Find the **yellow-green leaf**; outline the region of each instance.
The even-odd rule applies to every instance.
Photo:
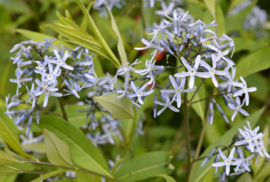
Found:
[[[215,0],[204,0],[204,4],[205,4],[207,8],[210,12],[213,18],[216,19],[216,15],[215,10],[216,12],[215,8],[216,6],[215,2],[216,4]]]
[[[2,119],[1,117],[0,119],[0,134],[5,142],[9,145],[9,147],[13,149],[16,152],[22,156],[27,158],[31,158],[23,149],[19,143],[16,139],[12,134],[11,132],[5,123]]]
[[[12,155],[3,151],[0,151],[0,165],[3,165],[15,163],[20,163],[20,161]]]
[[[67,169],[60,169],[62,170],[57,170],[46,174],[39,177],[40,178],[35,178],[37,179],[30,181],[33,182],[39,182],[46,179],[61,173],[63,173],[67,171]]]
[[[44,136],[46,151],[48,160],[53,164],[63,166],[71,166],[72,164],[70,152],[70,149],[68,145],[60,139],[53,133],[47,130],[44,130]]]
[[[101,178],[92,174],[82,172],[78,171],[76,171],[76,175],[77,179],[78,182],[91,182],[89,181],[94,182],[101,182]]]
[[[118,27],[112,14],[109,8],[107,2],[106,4],[107,10],[109,13],[111,19],[112,27],[116,34],[118,38],[117,46],[118,52],[120,56],[122,63],[122,65],[128,62],[126,53],[123,42],[121,36],[120,32],[119,31]]]
[[[176,182],[176,180],[172,177],[168,175],[164,174],[159,174],[156,176],[164,178],[166,182]]]
[[[119,99],[116,97],[120,94],[109,94],[111,95],[106,95],[95,97],[94,98],[95,100],[112,114],[114,118],[119,119],[133,119],[135,115],[134,111],[132,107],[131,102],[127,97],[124,97]]]

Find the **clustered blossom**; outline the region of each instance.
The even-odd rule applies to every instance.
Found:
[[[264,134],[262,133],[258,133],[259,129],[259,125],[253,130],[252,130],[249,122],[247,122],[248,127],[244,126],[244,130],[239,128],[239,133],[236,135],[237,137],[233,139],[232,143],[229,147],[219,148],[217,153],[215,153],[216,149],[215,147],[204,160],[201,166],[205,165],[214,155],[216,155],[214,162],[211,166],[216,168],[215,173],[217,173],[217,169],[224,166],[222,174],[222,180],[225,180],[225,176],[232,175],[238,175],[243,173],[247,171],[250,172],[250,168],[249,167],[251,163],[253,158],[256,157],[255,164],[257,166],[258,156],[270,158],[270,156],[266,150],[264,146],[263,138]],[[227,158],[223,151],[229,150],[230,147],[232,147],[231,151],[229,153]],[[246,157],[245,156],[244,150],[248,151],[252,154]],[[231,171],[231,166],[234,166],[232,173]],[[224,160],[220,163],[220,157]]]
[[[113,7],[117,7],[118,9],[122,9],[123,5],[127,4],[126,3],[125,0],[96,0],[93,6],[93,8],[99,11],[100,11],[100,16],[108,16],[107,8],[106,7],[106,3],[107,3],[110,10],[114,9],[113,8]]]
[[[120,90],[115,87],[115,78],[108,73],[103,77],[97,77],[94,68],[94,64],[92,59],[93,55],[90,55],[88,50],[79,46],[74,49],[56,47],[52,43],[55,39],[49,40],[45,38],[45,42],[24,41],[14,46],[11,52],[17,51],[16,56],[11,58],[17,66],[15,73],[16,78],[9,80],[17,84],[17,92],[12,98],[9,94],[6,98],[6,105],[7,109],[6,114],[10,116],[18,127],[22,128],[26,125],[26,136],[22,138],[24,142],[29,137],[31,141],[33,133],[29,132],[33,121],[35,118],[38,125],[41,113],[51,112],[46,108],[49,102],[51,97],[63,97],[67,95],[73,95],[80,99],[79,93],[83,90],[88,90],[88,98],[79,103],[85,105],[85,109],[78,112],[86,112],[86,119],[90,123],[82,126],[87,132],[87,136],[95,145],[100,144],[114,144],[115,136],[122,140],[122,136],[118,128],[121,127],[121,121],[113,118],[109,112],[99,105],[92,97],[114,93]],[[24,99],[21,90],[24,86],[26,90],[28,98]],[[141,131],[142,125],[138,125],[137,131]],[[101,118],[95,114],[102,113]],[[119,74],[124,74],[124,72],[119,72]]]
[[[123,76],[124,80],[123,89],[117,91],[122,97],[125,95],[133,101],[131,102],[139,107],[144,103],[143,100],[149,95],[154,93],[159,95],[162,101],[158,101],[156,96],[154,103],[154,116],[159,115],[168,108],[175,112],[178,112],[182,102],[181,97],[181,93],[194,92],[197,88],[195,82],[196,79],[211,79],[214,87],[217,87],[224,100],[225,104],[230,110],[234,110],[231,120],[233,121],[238,111],[245,116],[249,115],[242,107],[249,104],[249,92],[255,92],[257,87],[248,87],[244,79],[240,76],[241,82],[235,79],[236,68],[234,67],[235,63],[231,58],[235,48],[233,40],[228,36],[224,34],[220,37],[213,31],[209,28],[216,26],[215,22],[206,24],[200,20],[194,21],[189,21],[190,17],[187,13],[174,10],[172,18],[165,14],[166,20],[164,19],[162,24],[153,29],[148,35],[152,35],[152,40],[141,39],[145,47],[134,48],[138,50],[153,49],[151,60],[146,60],[145,64],[145,68],[137,70],[136,66],[140,63],[137,59],[131,66],[123,65],[117,72],[116,76]],[[175,70],[180,70],[173,75],[175,76],[170,75],[168,83],[164,89],[159,86],[156,79],[167,67],[155,64],[155,59],[157,54],[164,51],[169,55],[176,58],[175,59],[183,65]],[[227,123],[229,122],[219,103],[217,103],[215,99],[211,97],[209,106],[209,115],[208,122],[212,124],[214,116],[214,107],[215,105],[221,115]],[[185,88],[185,81],[188,81],[188,88]],[[157,111],[158,105],[162,106],[161,110]],[[176,102],[177,108],[173,106]],[[180,78],[182,79],[180,85]],[[242,103],[240,97],[243,99]]]

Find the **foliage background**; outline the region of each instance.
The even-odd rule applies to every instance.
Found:
[[[14,77],[15,67],[9,57],[13,56],[8,52],[14,45],[24,40],[28,40],[27,33],[22,34],[18,33],[18,29],[24,29],[58,37],[57,33],[44,25],[52,22],[57,19],[55,12],[57,11],[64,15],[67,8],[77,24],[81,22],[83,15],[76,3],[75,0],[11,0],[7,1],[3,0],[0,3],[0,96],[0,108],[5,111],[5,97],[10,93],[12,96],[16,91],[16,84],[9,82],[9,79]],[[251,102],[249,106],[245,108],[250,114],[254,113],[264,107],[265,108],[261,115],[254,119],[259,119],[257,123],[261,126],[261,130],[268,131],[270,124],[270,46],[270,21],[268,21],[264,29],[268,32],[268,35],[255,40],[254,31],[245,31],[241,25],[242,16],[246,16],[243,12],[238,14],[234,20],[239,22],[230,22],[225,14],[230,10],[232,4],[241,1],[237,0],[217,0],[216,17],[219,31],[223,32],[227,34],[237,31],[239,36],[234,39],[236,46],[236,50],[233,59],[236,62],[238,74],[244,76],[248,84],[257,87],[257,92],[251,93]],[[185,172],[185,145],[183,131],[177,129],[181,126],[183,117],[182,113],[174,113],[168,110],[154,120],[151,100],[144,105],[144,135],[136,137],[132,144],[131,149],[135,156],[151,151],[155,151],[159,150],[170,151],[174,158],[173,163],[175,170],[172,176],[178,181],[182,180]],[[150,56],[148,52],[143,54],[133,49],[134,48],[142,45],[140,39],[148,36],[143,30],[143,23],[150,24],[159,18],[154,15],[154,10],[141,11],[138,3],[132,0],[123,10],[113,9],[114,14],[126,48],[129,61],[133,61],[138,57],[142,62]],[[246,119],[239,114],[234,121],[227,124],[223,121],[222,117],[216,114],[213,125],[207,127],[203,144],[202,152],[210,145],[220,141],[219,139],[232,127]],[[196,19],[200,19],[209,24],[213,19],[209,11],[204,3],[209,1],[189,0],[184,3],[183,9],[188,10],[191,15]],[[116,37],[111,28],[109,18],[100,18],[98,12],[93,10],[91,13],[100,31],[111,48],[115,49],[116,45]],[[192,148],[195,150],[202,127],[201,116],[192,110],[190,121]],[[270,171],[264,171],[263,164],[250,174],[245,174],[240,177],[231,178],[232,181],[238,180],[239,182],[248,180],[252,181],[257,179],[258,175],[264,175],[264,179],[270,181]],[[95,63],[97,65],[98,75],[100,76],[107,72],[114,74],[116,70],[114,65],[100,57]],[[106,159],[115,159],[120,143],[113,146],[102,146]],[[256,3],[268,13],[268,17],[270,17],[270,1],[261,0]],[[32,175],[20,174],[16,181],[28,181],[37,177]],[[211,95],[210,83],[206,82],[203,94],[206,97]],[[50,103],[51,110],[58,110],[59,107],[55,100]],[[73,97],[67,97],[66,102],[71,105],[75,102]],[[166,64],[166,56],[164,56],[157,64]],[[199,104],[203,111],[206,110],[206,101]],[[225,112],[228,117],[232,114],[230,110],[226,108]],[[270,161],[261,161],[266,167],[270,165]],[[153,178],[153,181],[162,181],[162,178]],[[38,132],[38,127],[32,127]],[[75,113],[73,117],[80,116]],[[199,174],[205,169],[200,169]],[[82,1],[86,4],[90,1]],[[163,79],[167,82],[165,75]],[[40,39],[38,35],[35,39]],[[82,121],[85,116],[81,116]]]

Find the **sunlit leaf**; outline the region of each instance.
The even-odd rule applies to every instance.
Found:
[[[16,32],[17,32],[36,42],[43,41],[46,39],[44,38],[51,39],[55,37],[48,35],[32,31],[28,30],[21,29],[17,29]],[[55,45],[59,47],[62,45],[65,46],[72,48],[72,45],[69,44],[63,41],[59,40],[56,40],[52,43]]]
[[[106,4],[107,10],[109,13],[111,20],[112,27],[116,34],[118,38],[117,46],[118,52],[120,56],[122,63],[122,65],[128,62],[126,53],[123,42],[121,36],[120,31],[119,33],[118,27],[115,21],[114,17],[111,12],[109,8],[107,2]]]
[[[102,46],[104,49],[112,59],[113,64],[118,68],[120,67],[120,63],[119,61],[114,54],[105,41],[103,37],[99,31],[90,15],[85,7],[80,0],[76,0],[77,3],[81,9],[84,15],[86,16],[92,31],[93,31],[96,37],[100,42]]]
[[[44,136],[46,151],[48,160],[53,164],[55,165],[66,166],[71,166],[72,164],[70,153],[70,149],[68,145],[60,139],[53,133],[47,130],[44,130]]]
[[[253,182],[252,176],[248,173],[245,173],[241,175],[236,182]]]
[[[203,0],[205,5],[210,12],[213,18],[215,19],[216,17],[216,11],[215,7],[216,9],[216,4],[215,0]]]
[[[116,97],[120,94],[109,94],[111,95],[106,95],[95,97],[94,98],[97,102],[110,112],[116,119],[133,119],[135,115],[134,111],[132,107],[131,102],[127,97],[122,97],[124,98],[119,99]]]
[[[19,163],[20,161],[12,155],[3,151],[0,151],[0,165],[3,165],[15,163]]]
[[[0,175],[1,177],[5,175],[8,175],[18,173],[20,172],[20,170],[13,167],[12,167],[5,165],[0,165]]]
[[[101,182],[101,178],[97,176],[87,173],[77,171],[76,173],[76,177],[78,181],[79,182],[91,182],[89,181],[94,182]]]
[[[222,36],[222,34],[226,32],[225,21],[224,14],[221,7],[219,3],[217,3],[216,6],[216,21],[218,29],[218,35],[221,36]]]
[[[67,171],[67,169],[60,169],[62,170],[57,170],[43,175],[38,178],[35,178],[37,179],[30,181],[33,182],[39,182],[46,179],[56,175],[59,174],[63,173]]]
[[[170,156],[168,152],[164,152],[159,151],[155,152],[152,152],[141,155],[123,163],[120,168],[115,174],[116,179],[120,181],[121,182],[130,182],[137,181],[145,179],[152,177],[156,177],[159,174],[169,174],[173,171],[167,166],[170,164]]]
[[[42,118],[41,118],[39,126],[42,129],[46,129],[52,132],[58,137],[69,145],[71,153],[71,157],[74,163],[86,169],[102,174],[107,176],[112,177],[110,173],[109,174],[109,169],[107,164],[102,154],[101,153],[90,141],[81,131],[71,124],[67,122],[60,117],[52,116],[46,116]]]
[[[23,149],[19,143],[13,135],[5,123],[2,119],[1,117],[0,119],[0,134],[5,142],[9,145],[9,147],[13,149],[16,152],[24,157],[29,158],[31,158]]]
[[[236,78],[239,78],[240,76],[245,77],[254,73],[270,68],[270,63],[269,59],[270,55],[270,48],[268,47],[264,47],[252,53],[247,56],[242,57],[236,65],[237,70],[236,74]]]
[[[172,177],[168,175],[164,174],[158,174],[157,176],[164,178],[166,182],[176,182],[176,180]]]

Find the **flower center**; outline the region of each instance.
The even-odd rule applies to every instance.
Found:
[[[245,87],[243,88],[244,92],[247,92],[247,87]]]
[[[57,60],[57,64],[60,65],[62,64],[62,60]]]
[[[211,75],[214,75],[215,71],[214,69],[211,69],[210,72]]]
[[[137,92],[137,96],[142,96],[142,92],[140,90],[138,91]]]
[[[195,75],[196,71],[197,70],[192,69],[190,72],[191,75]]]
[[[47,86],[47,84],[46,83],[42,83],[42,87],[44,90]]]
[[[47,78],[50,80],[54,79],[53,78],[53,75],[51,74],[49,74]]]
[[[39,65],[39,69],[42,70],[43,70],[44,66],[43,68],[43,65]]]
[[[182,89],[178,88],[175,90],[177,93],[181,93],[182,91]]]
[[[226,165],[230,165],[231,161],[228,159],[225,161]]]
[[[251,139],[249,135],[246,139],[248,141],[246,142],[251,142]]]

